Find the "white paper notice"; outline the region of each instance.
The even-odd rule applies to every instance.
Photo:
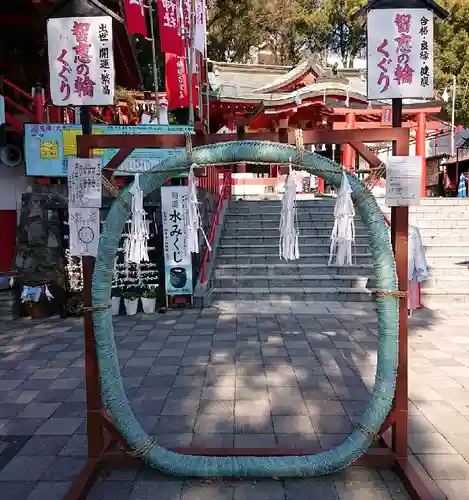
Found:
[[[100,208],[102,203],[101,160],[94,158],[86,159],[73,157],[68,159],[68,181],[69,207],[74,208]]]
[[[385,159],[386,165],[386,205],[389,207],[419,205],[420,201],[421,178],[422,172],[422,156],[391,156]]]
[[[69,238],[70,254],[77,257],[88,256],[96,257],[98,248],[100,232],[100,212],[99,208],[69,208]]]

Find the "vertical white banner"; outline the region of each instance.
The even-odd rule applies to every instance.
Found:
[[[86,17],[54,18],[48,20],[47,29],[51,98],[55,106],[110,105],[114,104],[115,74],[113,48],[112,18],[108,16]]]
[[[367,47],[367,59],[368,99],[417,98],[433,98],[434,91],[433,82],[433,13],[426,9],[375,9],[368,12],[367,23],[368,42]]]
[[[196,0],[195,25],[194,42],[194,46],[196,50],[204,56],[206,56],[205,52],[206,38],[206,5],[205,0]]]
[[[162,186],[161,191],[161,200],[165,269],[165,283],[167,295],[189,295],[193,293],[192,267],[192,255],[188,248],[188,186]]]

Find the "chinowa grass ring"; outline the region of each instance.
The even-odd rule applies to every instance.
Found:
[[[191,477],[303,477],[323,475],[341,470],[359,459],[372,444],[392,406],[395,388],[398,354],[398,304],[399,296],[395,264],[388,231],[383,215],[374,198],[354,175],[347,173],[356,208],[365,224],[369,238],[377,284],[375,297],[378,316],[378,361],[374,388],[368,408],[364,412],[360,421],[345,440],[333,448],[314,455],[273,457],[232,456],[228,457],[214,457],[183,455],[165,449],[144,431],[133,412],[123,387],[114,335],[111,310],[93,310],[93,318],[103,402],[131,450],[131,454],[142,458],[151,466],[167,474]],[[157,170],[140,174],[140,184],[145,196],[160,188],[164,179],[176,171],[188,170],[194,161],[198,166],[242,162],[286,164],[300,152],[294,146],[262,141],[240,141],[215,144],[194,148],[190,159],[186,150],[180,150],[161,162]],[[117,248],[131,207],[129,187],[114,202],[103,227],[93,276],[92,291],[93,304],[100,305],[110,303],[111,285]],[[343,173],[341,166],[313,152],[301,151],[301,164],[294,166],[324,179],[339,188]]]

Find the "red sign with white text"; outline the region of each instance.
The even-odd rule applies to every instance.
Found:
[[[186,65],[186,58],[167,53],[165,55],[165,69],[166,91],[169,109],[189,106],[189,99],[188,76]],[[192,77],[193,107],[197,107],[198,103],[197,80],[197,75],[193,73]]]
[[[148,36],[147,26],[145,14],[144,3],[143,5],[144,0],[124,0],[125,20],[128,34],[132,35],[141,34],[144,38]]]
[[[181,12],[178,0],[158,0],[157,4],[159,24],[160,42],[161,51],[167,54],[174,54],[181,57],[185,57],[185,44],[182,34],[181,17]]]

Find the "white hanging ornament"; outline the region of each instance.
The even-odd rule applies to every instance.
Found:
[[[289,260],[297,260],[299,257],[299,234],[297,224],[296,189],[296,181],[290,165],[290,172],[286,180],[283,198],[281,216],[279,230],[280,230],[279,249],[279,255],[280,259]]]
[[[334,210],[335,221],[331,236],[331,241],[329,263],[331,265],[335,256],[335,262],[337,266],[352,265],[352,246],[355,241],[355,230],[354,223],[355,209],[351,195],[352,191],[346,174],[344,171],[341,186],[337,198]]]
[[[162,125],[169,125],[168,116],[168,100],[164,97],[163,97],[158,100],[158,116],[159,124]]]
[[[130,224],[130,232],[124,244],[124,248],[125,262],[138,264],[149,260],[148,253],[148,226],[145,217],[146,215],[143,206],[143,192],[140,186],[139,179],[139,174],[136,174],[134,182],[130,190],[132,197],[132,216]]]
[[[188,194],[189,198],[188,203],[187,233],[188,243],[188,250],[192,253],[199,253],[199,249],[198,232],[201,231],[206,243],[208,249],[211,253],[211,247],[201,225],[201,219],[199,209],[199,203],[197,197],[197,184],[194,169],[197,164],[193,164],[190,168],[188,179]]]

